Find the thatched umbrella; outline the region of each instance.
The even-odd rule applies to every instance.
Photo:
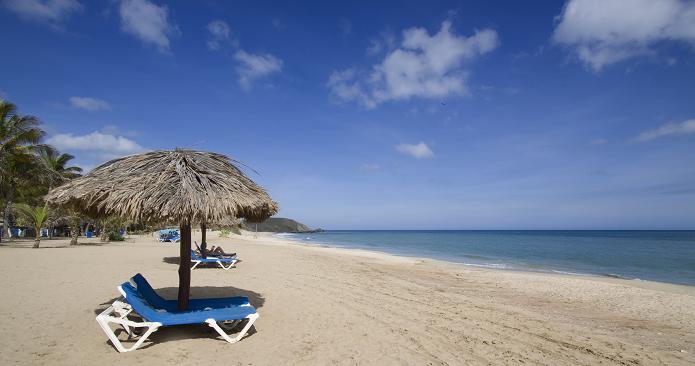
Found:
[[[253,222],[263,221],[277,212],[278,206],[265,191],[250,179],[227,157],[221,154],[182,149],[170,151],[154,151],[112,160],[96,168],[86,175],[54,189],[46,197],[47,202],[54,205],[71,207],[94,217],[115,215],[138,222],[157,223],[179,223],[181,235],[179,277],[178,308],[182,310],[187,309],[190,287],[191,223],[208,224],[227,221],[229,217],[245,218]]]

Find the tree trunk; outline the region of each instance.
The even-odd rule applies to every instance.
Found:
[[[179,279],[178,300],[177,304],[178,310],[187,310],[190,293],[191,251],[191,227],[189,220],[180,223],[180,250]]]
[[[10,224],[9,219],[12,208],[13,201],[14,195],[14,187],[11,187],[7,195],[6,199],[6,203],[4,211],[3,220],[2,233],[2,237],[7,236],[7,241],[11,241],[11,234],[8,234],[10,228]]]
[[[79,230],[72,230],[71,233],[72,238],[70,242],[70,246],[79,244],[78,243]]]
[[[41,237],[41,228],[39,227],[38,229],[37,227],[35,241],[33,247],[34,248],[39,248]]]

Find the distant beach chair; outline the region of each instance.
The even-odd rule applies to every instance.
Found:
[[[173,312],[177,311],[177,300],[167,300],[158,295],[143,275],[139,273],[130,279],[130,283],[147,302],[156,308],[162,309]],[[206,308],[220,308],[234,306],[246,306],[250,305],[248,297],[242,296],[234,296],[236,297],[216,298],[211,298],[189,299],[188,308],[191,309],[202,310]]]
[[[158,241],[161,242],[179,242],[180,240],[180,235],[178,231],[179,230],[171,229],[164,229],[156,232],[156,236]]]
[[[216,263],[225,270],[229,270],[229,269],[234,267],[234,266],[238,261],[238,259],[234,258],[214,257],[210,257],[204,258],[199,255],[193,250],[191,250],[191,262],[195,264],[191,268],[191,270],[196,268],[199,264],[204,263]],[[224,264],[229,264],[226,268]]]
[[[98,323],[119,352],[128,352],[136,349],[154,332],[161,326],[169,326],[189,324],[201,324],[206,323],[221,335],[223,339],[230,343],[235,343],[242,339],[259,316],[255,308],[249,305],[232,306],[217,308],[206,306],[201,303],[195,308],[184,311],[173,311],[155,307],[144,298],[132,284],[125,282],[117,288],[126,302],[116,301],[96,317]],[[110,327],[110,323],[118,324],[124,328],[130,338],[138,336],[133,332],[133,328],[146,328],[146,330],[129,349],[124,346]],[[222,328],[231,329],[243,320],[249,320],[236,337],[230,337]],[[134,312],[145,321],[136,321],[129,319],[128,315]],[[217,324],[221,322],[232,322],[231,325]]]

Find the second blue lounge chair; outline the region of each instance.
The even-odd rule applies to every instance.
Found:
[[[200,256],[193,250],[191,250],[191,262],[195,264],[190,269],[195,269],[199,264],[204,263],[216,263],[225,270],[228,270],[233,267],[238,261],[238,259],[234,258],[210,257],[204,258]],[[226,268],[224,264],[229,264]]]

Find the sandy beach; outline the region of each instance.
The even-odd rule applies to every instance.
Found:
[[[64,365],[192,365],[196,364],[283,365],[369,364],[374,365],[686,365],[695,363],[695,288],[651,282],[480,269],[431,260],[422,260],[368,252],[305,246],[265,235],[218,238],[215,232],[208,234],[209,243],[238,253],[243,262],[229,272],[209,267],[192,271],[192,297],[247,295],[261,316],[248,336],[233,346],[223,341],[207,326],[162,327],[142,349],[122,354],[115,351],[93,318],[119,296],[115,287],[140,271],[165,297],[176,297],[178,244],[159,244],[150,236],[133,236],[123,243],[99,243],[97,239],[81,240],[85,245],[66,247],[68,240],[50,240],[41,243],[52,248],[29,249],[31,242],[16,242],[0,248],[0,278],[4,279],[0,342],[3,364]],[[193,239],[200,241],[200,231],[196,231]]]

